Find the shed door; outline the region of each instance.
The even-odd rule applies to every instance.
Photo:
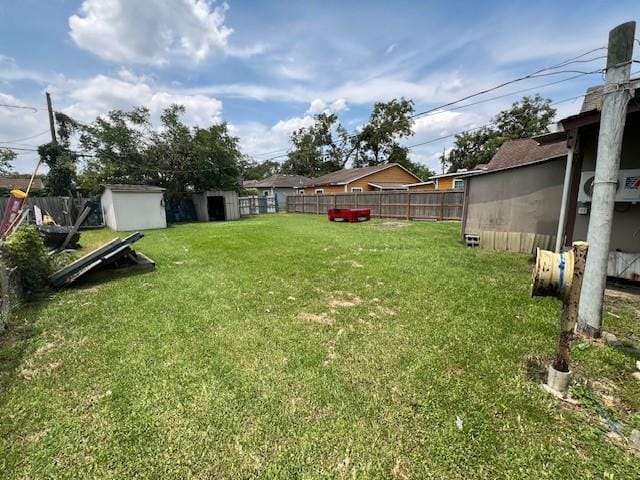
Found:
[[[210,221],[222,221],[226,220],[224,198],[223,196],[207,196],[207,202],[208,216]]]

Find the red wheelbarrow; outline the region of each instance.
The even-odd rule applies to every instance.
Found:
[[[359,209],[331,208],[333,209],[328,209],[328,217],[329,221],[335,221],[336,219],[340,219],[351,223],[356,222],[370,220],[370,209],[363,208]]]

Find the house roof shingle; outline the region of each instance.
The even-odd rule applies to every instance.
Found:
[[[561,141],[543,145],[538,144],[535,140],[528,138],[507,141],[500,147],[487,165],[487,172],[506,169],[559,157],[565,156],[567,153],[566,141]]]
[[[272,176],[257,182],[251,186],[258,188],[294,188],[304,186],[310,179],[306,177],[298,175],[274,175]]]
[[[374,166],[357,168],[345,169],[338,171],[319,177],[310,179],[305,185],[307,187],[312,187],[324,185],[344,185],[356,180],[378,172],[395,166],[405,169],[397,163],[392,163],[390,164],[386,164]],[[412,175],[417,179],[420,180],[417,176],[407,170]]]
[[[0,188],[5,189],[15,189],[26,190],[29,184],[30,178],[20,178],[0,177]],[[30,190],[41,190],[44,188],[42,180],[39,178],[35,178]]]
[[[599,86],[591,87],[587,89],[582,105],[580,112],[582,114],[594,111],[600,111],[602,108],[603,90],[604,86],[600,85]],[[637,78],[630,80],[630,86],[633,90],[640,87],[640,78]]]

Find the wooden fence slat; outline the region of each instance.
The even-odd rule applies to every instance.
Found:
[[[288,196],[287,201],[287,212],[325,214],[329,208],[370,208],[374,217],[376,213],[379,218],[395,218],[429,220],[461,220],[463,208],[464,192],[460,190],[432,190],[430,191],[386,191]]]

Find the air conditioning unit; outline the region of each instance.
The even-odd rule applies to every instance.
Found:
[[[615,202],[640,202],[640,169],[628,169],[624,170],[620,170],[618,176],[618,183],[615,198]],[[580,186],[578,194],[578,202],[592,202],[593,183],[595,178],[595,171],[585,171],[581,173]]]

